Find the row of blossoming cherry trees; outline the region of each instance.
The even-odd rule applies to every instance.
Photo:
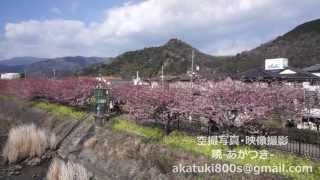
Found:
[[[148,121],[158,119],[165,122],[167,130],[172,122],[177,120],[182,121],[195,121],[201,119],[205,119],[204,123],[211,123],[218,127],[241,127],[251,124],[257,124],[269,118],[275,112],[279,113],[284,119],[299,119],[303,114],[304,94],[303,89],[286,86],[275,85],[271,86],[267,86],[256,83],[245,84],[244,82],[227,80],[216,82],[200,82],[193,85],[192,87],[187,84],[183,85],[170,84],[170,86],[159,86],[155,87],[147,86],[134,86],[130,84],[115,85],[107,86],[111,91],[113,99],[122,110],[139,121]],[[67,78],[69,79],[57,80],[37,79],[0,81],[0,94],[28,100],[42,99],[54,103],[83,107],[89,105],[93,90],[97,84],[96,80],[89,78]]]

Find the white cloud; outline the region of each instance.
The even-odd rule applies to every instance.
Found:
[[[208,53],[217,54],[234,54],[243,50],[252,48],[290,29],[302,22],[319,16],[317,8],[320,4],[317,0],[296,1],[286,0],[208,0],[150,0],[137,3],[128,3],[107,10],[104,20],[100,22],[92,22],[88,24],[81,21],[58,19],[41,21],[32,20],[15,23],[7,23],[5,29],[5,39],[0,45],[1,49],[0,56],[12,56],[27,55],[48,57],[72,55],[114,56],[123,51],[141,48],[145,46],[159,45],[173,37],[177,37],[187,41]]]

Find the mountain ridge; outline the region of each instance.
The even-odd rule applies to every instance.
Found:
[[[97,63],[109,63],[111,60],[111,58],[94,57],[72,56],[68,56],[64,57],[60,57],[49,59],[51,58],[36,58],[30,57],[36,60],[34,62],[28,61],[24,61],[24,57],[12,58],[14,62],[10,62],[10,60],[0,61],[0,73],[16,72],[17,73],[26,73],[28,77],[53,77],[53,71],[55,71],[56,77],[61,77],[74,75],[76,71],[78,71],[81,69]]]
[[[27,65],[38,62],[43,61],[49,59],[47,58],[40,58],[29,56],[25,56],[21,57],[15,57],[8,59],[0,60],[0,65],[13,66],[23,65]]]
[[[132,51],[125,52],[115,57],[113,61],[109,64],[99,65],[95,65],[86,69],[79,74],[86,75],[96,75],[99,73],[106,75],[118,75],[124,78],[132,78],[136,73],[136,71],[139,71],[140,75],[148,78],[160,75],[161,71],[162,65],[164,66],[164,73],[170,75],[179,75],[187,72],[190,68],[192,56],[192,51],[194,51],[194,57],[196,65],[202,66],[201,71],[203,73],[207,73],[211,71],[213,66],[218,65],[224,62],[220,61],[224,58],[213,56],[203,53],[189,44],[179,39],[173,38],[166,42],[164,45],[155,47],[148,47],[143,49]]]
[[[60,77],[69,76],[73,75],[79,70],[89,66],[93,64],[103,63],[107,63],[109,60],[108,58],[94,57],[72,56],[68,56],[66,57],[61,57],[52,59],[48,59],[48,60],[35,63],[26,66],[25,70],[28,74],[29,77],[48,77],[48,78],[53,76]]]
[[[258,67],[262,67],[265,59],[269,58],[273,58],[284,57],[289,59],[289,65],[293,67],[299,68],[303,68],[309,66],[320,63],[320,19],[310,21],[297,26],[295,28],[281,36],[279,36],[273,40],[269,42],[263,44],[249,51],[243,52],[234,57],[236,60],[237,67],[237,71],[241,72],[249,69]]]

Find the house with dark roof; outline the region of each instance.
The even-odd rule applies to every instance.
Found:
[[[266,82],[275,82],[273,81],[282,82],[298,82],[296,83],[308,82],[312,83],[320,81],[320,77],[308,72],[307,72],[294,68],[286,67],[288,68],[276,70],[266,70],[262,68],[258,68],[249,70],[245,72],[239,74],[241,80],[247,82],[259,81]]]
[[[320,77],[320,64],[316,64],[305,68],[303,68],[303,71],[307,72],[312,73],[312,74]]]
[[[302,119],[302,123],[298,124],[297,128],[304,129],[319,130],[320,115],[320,111],[318,99],[320,98],[319,94],[320,90],[320,64],[319,64],[302,69],[293,68],[288,66],[288,60],[285,58],[280,58],[276,59],[265,59],[265,68],[258,68],[252,69],[242,73],[238,74],[238,76],[242,81],[247,82],[264,82],[270,85],[272,82],[276,82],[300,87],[305,90],[304,96],[305,100],[304,114]],[[307,103],[310,101],[307,99],[312,99],[313,103]]]
[[[265,67],[263,68],[257,68],[246,71],[239,74],[238,75],[239,79],[245,82],[279,82],[300,83],[318,84],[320,81],[320,77],[310,72],[288,66],[287,60],[284,58],[278,58],[276,59],[266,59],[265,62]]]
[[[258,68],[252,69],[242,73],[238,74],[238,78],[245,82],[267,82],[270,86],[272,82],[276,82],[303,88],[305,93],[304,92],[305,106],[303,112],[304,112],[302,120],[297,126],[298,129],[307,129],[319,131],[320,129],[320,91],[320,64],[318,64],[302,69],[293,68],[288,66],[288,60],[285,58],[279,58],[277,59],[265,59],[265,68]]]

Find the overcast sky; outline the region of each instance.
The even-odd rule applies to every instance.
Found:
[[[80,55],[85,56],[115,56],[123,52],[150,46],[157,46],[165,43],[171,38],[179,38],[189,43],[204,52],[214,55],[230,55],[248,50],[273,39],[306,21],[320,18],[320,0],[149,0],[145,1],[139,0],[126,1],[121,0],[1,0],[0,5],[0,59],[19,56],[51,57],[70,56]]]

